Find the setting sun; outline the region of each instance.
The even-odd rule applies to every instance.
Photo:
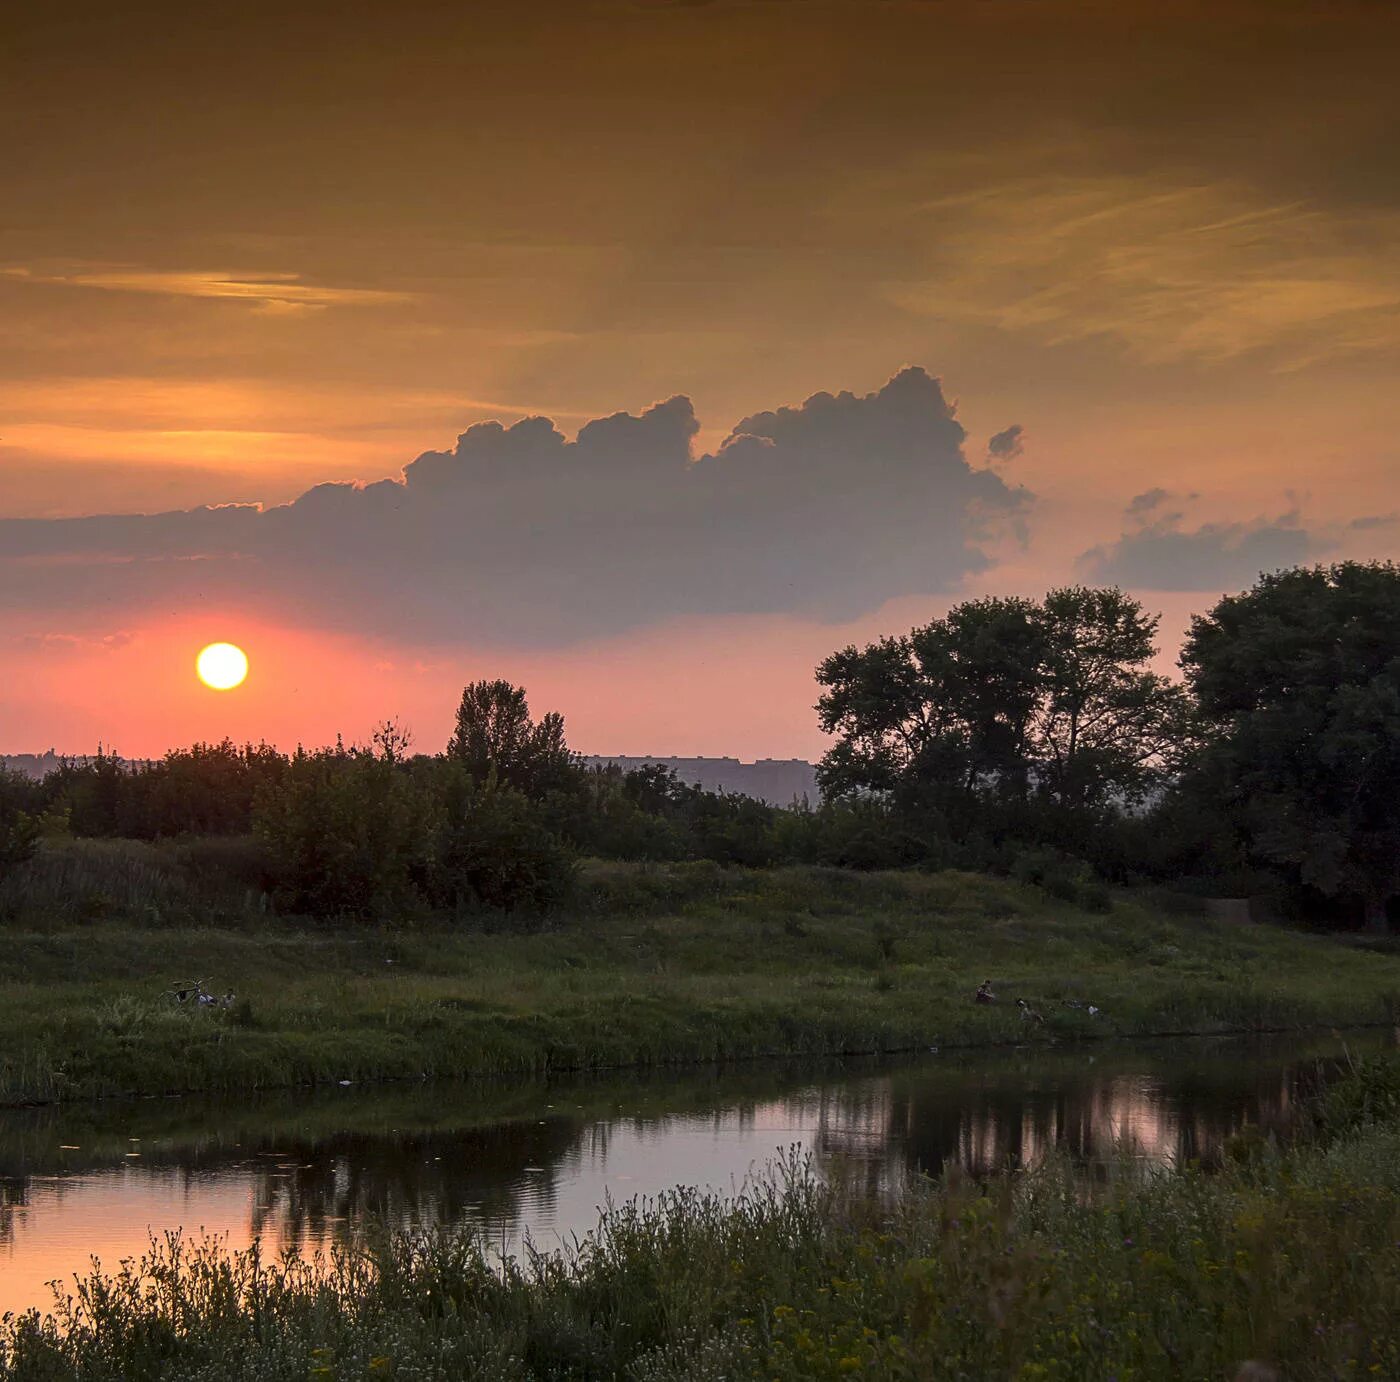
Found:
[[[248,658],[242,650],[233,644],[221,642],[208,645],[201,650],[196,659],[196,670],[201,681],[210,688],[221,691],[234,689],[245,680],[248,672]]]

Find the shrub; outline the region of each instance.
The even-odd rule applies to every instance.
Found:
[[[563,900],[572,890],[575,866],[571,850],[543,823],[539,810],[521,793],[490,778],[479,786],[461,771],[449,773],[434,836],[429,885],[434,902],[460,911],[482,907],[507,912],[519,910],[541,912]]]
[[[1091,912],[1105,913],[1111,910],[1112,903],[1110,891],[1093,873],[1088,864],[1082,860],[1051,850],[1028,850],[1019,855],[1011,867],[1011,875],[1019,881],[1040,887],[1048,896],[1076,904]]]
[[[370,753],[338,747],[333,750],[295,755],[282,779],[264,786],[254,810],[255,835],[265,844],[280,898],[292,909],[318,916],[381,916],[419,901],[427,872],[434,804],[431,793],[417,789],[404,765]]]
[[[1373,1057],[1352,1061],[1344,1077],[1327,1086],[1314,1105],[1314,1120],[1325,1137],[1334,1138],[1367,1126],[1379,1124],[1400,1125],[1400,1059]]]
[[[33,856],[44,830],[34,803],[35,792],[32,784],[18,774],[11,773],[0,764],[0,880]]]

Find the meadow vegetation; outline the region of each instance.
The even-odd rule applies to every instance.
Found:
[[[218,1244],[155,1239],[146,1258],[82,1279],[49,1316],[33,1312],[0,1324],[0,1376],[18,1382],[131,1378],[230,1379],[629,1379],[633,1382],[735,1382],[739,1379],[1055,1379],[1359,1379],[1400,1373],[1400,1130],[1394,1064],[1365,1064],[1320,1104],[1302,1141],[1286,1149],[1249,1133],[1237,1137],[1223,1170],[1146,1171],[1125,1160],[1105,1182],[1088,1188],[1060,1162],[978,1183],[954,1175],[884,1200],[816,1180],[808,1166],[793,1161],[729,1198],[684,1189],[607,1210],[597,1228],[569,1251],[526,1254],[501,1266],[471,1233],[370,1231],[348,1238],[315,1262],[224,1251]]]
[[[281,753],[265,745],[199,744],[138,765],[101,753],[31,782],[0,772],[0,1101],[273,1085],[321,1080],[565,1069],[1118,1034],[1244,1030],[1389,1020],[1400,977],[1385,931],[1400,843],[1400,738],[1394,649],[1400,636],[1400,569],[1345,564],[1273,575],[1196,620],[1184,654],[1185,686],[1153,671],[1156,621],[1122,591],[1072,588],[1029,599],[972,600],[905,636],[835,653],[818,668],[819,718],[834,740],[819,769],[825,800],[783,807],[688,786],[662,768],[586,768],[568,748],[562,715],[533,716],[522,689],[497,679],[467,686],[445,751],[416,754],[404,729],[386,721],[367,745]],[[1337,938],[1214,922],[1202,898],[1252,896]],[[198,980],[230,1003],[208,1008],[172,1003],[165,991]],[[1005,1000],[982,1009],[969,995],[987,977]],[[1024,998],[1045,1020],[1022,1023],[1010,999]],[[1366,921],[1369,949],[1346,931]]]
[[[11,1103],[129,1093],[246,1089],[322,1081],[502,1074],[1003,1043],[1050,1043],[1119,1035],[1263,1030],[1389,1022],[1400,1009],[1400,959],[1381,944],[1211,919],[1197,899],[1147,891],[1114,893],[1109,910],[1060,897],[1031,882],[946,871],[859,872],[817,867],[750,869],[704,861],[663,865],[594,861],[579,866],[570,903],[524,928],[501,912],[382,926],[279,916],[256,889],[234,886],[248,841],[170,842],[51,841],[17,878],[0,884],[5,943],[0,952],[0,1099]],[[236,998],[228,1008],[176,1004],[168,990],[197,979]],[[988,977],[1001,1001],[977,1006],[971,994]],[[1013,1005],[1019,995],[1045,1019],[1025,1022]]]

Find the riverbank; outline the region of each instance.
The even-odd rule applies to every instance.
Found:
[[[1110,911],[1087,911],[1028,886],[972,875],[596,865],[586,869],[578,904],[535,932],[476,922],[349,929],[222,909],[212,925],[170,924],[124,903],[95,909],[89,921],[37,912],[9,918],[0,950],[0,1101],[12,1104],[127,1094],[234,1091],[331,1082],[526,1074],[793,1055],[822,1055],[1146,1035],[1357,1026],[1392,1020],[1400,1007],[1400,955],[1286,930],[1214,921],[1180,900],[1115,895]],[[228,1009],[176,1005],[165,990],[193,979],[237,996]],[[1001,1001],[975,1006],[971,992],[989,977]],[[1045,1021],[1022,1021],[1014,998],[1025,997]]]
[[[483,1240],[464,1231],[353,1236],[313,1263],[169,1238],[113,1275],[82,1278],[47,1320],[35,1314],[0,1321],[0,1377],[10,1382],[121,1377],[285,1380],[396,1377],[517,1381],[624,1378],[646,1382],[865,1377],[890,1382],[936,1376],[1076,1382],[1082,1378],[1356,1379],[1400,1374],[1400,1331],[1393,1307],[1400,1280],[1400,1073],[1393,1061],[1368,1065],[1314,1105],[1301,1142],[1284,1150],[1256,1134],[1234,1138],[1222,1169],[1144,1172],[1126,1160],[1089,1195],[1063,1160],[982,1182],[956,1175],[891,1196],[818,1180],[796,1160],[730,1198],[680,1188],[658,1199],[611,1208],[575,1249],[497,1264]]]

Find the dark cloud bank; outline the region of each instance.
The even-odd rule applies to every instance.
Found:
[[[785,612],[835,620],[853,617],[896,595],[945,591],[991,564],[982,545],[1027,506],[1029,495],[965,458],[965,433],[935,378],[910,367],[871,395],[817,393],[801,405],[745,417],[713,455],[692,456],[697,425],[689,399],[677,396],[636,416],[622,413],[590,422],[569,442],[546,417],[473,426],[450,452],[427,452],[406,467],[401,480],[316,486],[289,505],[263,509],[244,506],[59,520],[0,520],[0,605],[41,611],[187,607],[193,601],[238,602],[372,633],[447,640],[474,636],[541,643],[601,636],[680,615]]]

